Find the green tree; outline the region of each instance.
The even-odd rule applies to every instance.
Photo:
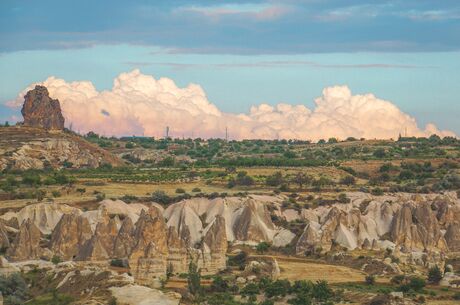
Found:
[[[201,284],[201,272],[198,268],[196,264],[190,261],[188,275],[187,279],[188,287],[189,292],[194,296],[196,296],[200,295],[202,291]]]

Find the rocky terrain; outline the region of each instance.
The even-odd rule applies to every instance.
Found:
[[[62,132],[54,133],[50,133],[43,129],[20,126],[4,127],[0,129],[0,170],[9,169],[16,169],[20,170],[35,169],[72,167],[77,168],[93,168],[104,164],[121,165],[122,161],[108,152],[92,144],[73,134]]]
[[[291,246],[299,258],[306,254],[332,251],[340,256],[333,256],[331,262],[338,263],[345,250],[390,251],[399,261],[373,259],[362,265],[361,270],[394,274],[403,274],[402,270],[408,266],[428,267],[434,265],[444,266],[448,258],[459,251],[459,236],[460,202],[455,192],[445,194],[419,195],[399,193],[395,195],[375,196],[363,193],[349,193],[350,202],[297,210],[283,208],[284,196],[268,196],[254,195],[211,199],[201,198],[188,199],[170,205],[165,209],[157,203],[126,203],[120,200],[102,200],[96,210],[83,210],[63,204],[49,203],[40,203],[29,205],[17,212],[9,212],[0,216],[0,242],[6,254],[1,259],[1,274],[8,274],[33,265],[44,268],[59,278],[58,286],[76,285],[90,278],[104,278],[102,291],[121,300],[135,297],[140,301],[150,299],[156,300],[157,304],[178,304],[180,296],[163,294],[153,288],[158,288],[167,276],[187,273],[190,262],[197,265],[203,274],[215,274],[227,268],[228,248],[241,245],[254,246],[264,241],[278,249]],[[262,272],[277,276],[281,273],[277,263],[273,258],[268,262],[258,259],[247,264],[238,280],[242,283],[255,278]],[[304,229],[300,235],[276,224],[280,218],[286,223],[303,223]],[[460,277],[451,272],[446,272],[440,285],[456,287]],[[108,270],[112,261],[117,261],[131,274],[123,276]],[[56,258],[64,262],[57,265],[48,262]],[[349,258],[347,264],[352,264],[353,259]]]

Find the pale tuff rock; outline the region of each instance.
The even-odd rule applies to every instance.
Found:
[[[142,210],[148,211],[148,207],[144,204],[136,203],[127,204],[121,200],[116,200],[106,199],[100,202],[100,209],[105,209],[108,215],[112,216],[117,215],[121,218],[130,217],[134,224],[138,219]],[[162,211],[164,211],[162,207],[158,205],[154,206]]]
[[[142,286],[134,285],[128,285],[121,287],[111,287],[110,290],[116,299],[118,304],[135,305],[178,305],[180,301],[181,297],[178,293],[164,293],[158,290]]]
[[[445,237],[446,242],[449,250],[452,251],[460,251],[460,223],[456,222],[458,223],[453,223],[449,225],[444,237]]]
[[[109,255],[106,250],[103,244],[102,237],[96,233],[79,248],[78,255],[76,256],[76,260],[85,261],[103,261],[109,259]]]
[[[201,241],[204,229],[219,215],[225,219],[227,240],[230,242],[241,242],[251,244],[255,244],[261,241],[273,242],[276,235],[284,229],[275,227],[272,222],[267,207],[268,204],[281,204],[281,197],[251,195],[246,198],[233,197],[225,198],[218,198],[210,200],[205,198],[196,198],[179,202],[168,207],[163,214],[167,221],[168,227],[175,227],[180,237],[188,240],[188,245],[193,246]],[[288,234],[284,233],[277,239],[284,242],[280,244],[286,244],[290,242],[285,239]]]
[[[29,205],[23,208],[15,215],[17,219],[19,224],[20,224],[26,220],[32,220],[34,223],[40,230],[44,234],[50,234],[61,218],[64,214],[68,214],[73,213],[81,214],[81,210],[69,206],[64,204],[50,203],[39,203],[35,204]]]
[[[201,249],[203,253],[204,260],[202,263],[197,265],[203,269],[203,272],[211,273],[215,273],[220,270],[224,269],[226,265],[226,254],[228,246],[227,239],[225,231],[225,219],[221,216],[218,215],[214,220],[208,227],[206,231]]]
[[[15,239],[11,245],[7,252],[7,257],[12,260],[16,261],[40,258],[44,250],[40,247],[40,243],[42,235],[40,231],[35,224],[31,220],[27,220],[21,224],[19,231]]]
[[[407,249],[429,249],[433,248],[446,249],[446,244],[444,239],[442,236],[437,220],[428,203],[420,203],[414,208],[409,204],[405,204],[396,214],[393,221],[390,233],[391,238],[395,243],[404,247]]]
[[[131,252],[135,244],[134,235],[134,226],[131,218],[127,217],[123,221],[119,231],[115,239],[114,243],[113,252],[113,256],[119,258],[127,258]]]
[[[103,208],[102,211],[103,216],[101,220],[97,225],[95,231],[94,236],[97,236],[97,240],[101,245],[103,249],[105,249],[107,256],[112,256],[113,254],[114,244],[118,234],[117,219],[118,216],[114,216],[117,218],[110,218],[105,208]]]
[[[136,242],[129,258],[129,263],[136,282],[145,285],[152,285],[152,278],[158,278],[162,277],[166,274],[168,249],[167,244],[167,229],[166,224],[158,209],[151,207],[148,212],[142,212],[136,224],[134,235]]]
[[[368,249],[384,249],[389,248],[408,252],[413,251],[428,250],[443,251],[447,250],[449,244],[444,237],[444,233],[451,225],[460,209],[460,203],[454,194],[449,193],[444,195],[413,195],[401,193],[394,196],[382,196],[374,197],[368,194],[356,193],[350,193],[346,195],[352,200],[350,204],[335,204],[330,207],[319,207],[315,209],[302,211],[301,216],[307,223],[304,232],[297,242],[297,254],[319,247],[328,250],[333,244],[350,249],[362,247]],[[452,241],[455,237],[455,226],[445,237],[449,237],[450,244],[458,244]]]
[[[271,220],[270,215],[265,205],[260,204],[252,199],[249,199],[239,213],[239,217],[235,221],[233,227],[235,238],[242,241],[254,241],[258,242],[263,241],[268,241],[273,239],[275,227]]]
[[[51,235],[50,250],[65,260],[74,258],[78,254],[80,246],[81,248],[85,242],[91,238],[92,232],[88,220],[82,216],[76,214],[75,213],[65,214],[56,226]]]
[[[0,256],[0,275],[8,275],[13,273],[20,272],[20,269],[8,262],[8,261],[4,256]]]
[[[168,230],[168,241],[167,241],[169,253],[168,252],[167,267],[167,271],[171,273],[177,273],[175,274],[187,272],[188,264],[187,266],[188,256],[185,239],[179,238],[175,227],[169,227]]]

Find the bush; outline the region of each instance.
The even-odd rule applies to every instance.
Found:
[[[382,196],[384,193],[382,189],[378,188],[374,188],[373,190],[372,188],[371,194],[377,196]]]
[[[392,277],[391,282],[393,284],[401,285],[404,281],[405,280],[405,276],[403,275],[394,275],[396,276]]]
[[[163,204],[167,204],[171,202],[172,201],[171,199],[164,191],[160,190],[157,190],[152,193],[152,200],[155,202]]]
[[[175,193],[179,194],[183,194],[186,193],[185,189],[181,188],[177,188],[175,191]]]
[[[7,276],[4,275],[0,276],[0,290],[4,298],[6,304],[16,305],[23,304],[28,297],[28,289],[27,285],[25,281],[19,273],[14,273]]]
[[[270,247],[270,244],[266,242],[260,242],[256,247],[256,251],[260,254],[262,254],[266,252],[267,252]]]
[[[127,267],[127,263],[122,259],[112,259],[110,262],[110,266],[123,268]]]
[[[430,268],[428,274],[428,282],[432,284],[439,284],[439,283],[443,277],[443,275],[439,267],[437,266],[433,266],[435,267]]]
[[[375,276],[373,275],[367,275],[365,278],[365,280],[366,284],[370,285],[374,285],[375,283]]]
[[[345,176],[347,177],[343,177],[340,181],[341,184],[348,185],[348,186],[353,185],[356,183],[356,179],[352,176]]]
[[[196,187],[192,189],[192,192],[197,193],[201,192],[201,189],[197,187]]]
[[[51,260],[52,263],[56,265],[57,264],[61,262],[61,258],[59,256],[55,255],[54,255]]]
[[[340,195],[339,193],[338,200],[341,203],[349,203],[351,201],[347,196],[345,193],[341,193]]]

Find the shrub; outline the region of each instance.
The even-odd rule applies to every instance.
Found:
[[[433,266],[435,267],[430,268],[428,273],[428,277],[427,279],[429,283],[434,284],[438,284],[441,280],[443,277],[443,275],[439,267],[437,266]]]
[[[365,280],[366,284],[370,285],[374,285],[375,283],[375,276],[373,275],[367,275],[365,278]]]
[[[341,193],[340,195],[339,193],[338,200],[341,203],[349,203],[350,201],[350,200],[345,193]]]
[[[155,203],[156,202],[163,204],[167,204],[171,202],[171,198],[163,191],[161,190],[157,190],[152,193],[152,199]]]
[[[105,199],[106,197],[105,193],[97,193],[96,196],[96,201],[100,202],[101,201]]]
[[[192,189],[192,192],[197,193],[201,192],[201,189],[197,187],[196,187]]]
[[[382,196],[384,193],[382,189],[378,188],[374,188],[373,190],[372,188],[371,194],[377,196]]]
[[[126,262],[122,259],[112,259],[110,262],[110,266],[123,268],[127,267],[127,266]]]
[[[175,191],[175,193],[179,194],[183,194],[186,193],[185,189],[181,188],[177,188]]]
[[[4,275],[0,276],[0,290],[4,298],[6,304],[16,305],[23,304],[26,300],[28,296],[28,287],[26,281],[22,277],[20,273],[14,273],[8,276]]]
[[[268,251],[268,250],[270,246],[270,244],[266,242],[260,242],[256,247],[256,251],[261,254],[262,254]]]
[[[406,277],[404,275],[400,274],[396,275],[392,277],[390,282],[393,284],[401,285],[404,281]]]
[[[56,265],[57,264],[61,262],[61,258],[59,256],[55,255],[54,255],[51,260],[52,263]]]
[[[52,196],[56,198],[59,197],[61,197],[61,193],[59,191],[55,190],[53,191],[52,192]]]
[[[356,183],[356,179],[352,176],[345,176],[347,177],[343,177],[340,181],[341,184],[348,185],[348,186],[353,185]]]
[[[229,288],[229,286],[228,281],[224,280],[221,276],[215,276],[212,283],[210,287],[212,291],[217,292],[226,292]]]

